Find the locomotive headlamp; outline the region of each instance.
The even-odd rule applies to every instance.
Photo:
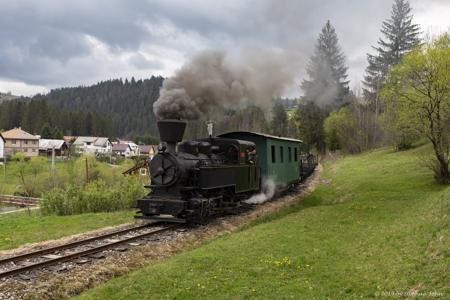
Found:
[[[165,152],[167,148],[166,145],[160,144],[158,147],[158,152]]]

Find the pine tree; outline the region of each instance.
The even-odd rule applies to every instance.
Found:
[[[323,127],[323,123],[326,117],[324,110],[317,106],[314,102],[303,100],[299,104],[293,119],[297,125],[299,137],[305,144],[315,148],[321,152],[325,150],[325,141]]]
[[[365,98],[373,105],[375,110],[378,111],[378,93],[382,88],[388,69],[400,62],[404,54],[410,51],[419,44],[419,25],[411,23],[413,16],[411,12],[412,10],[407,0],[395,0],[392,8],[391,17],[383,22],[381,31],[384,37],[379,39],[377,47],[372,47],[376,50],[376,55],[367,54],[368,64],[363,83],[365,87],[363,90]]]
[[[288,124],[287,115],[284,107],[281,101],[276,101],[273,107],[271,124],[271,128],[272,134],[273,134],[277,136],[286,136],[287,134]]]
[[[52,138],[55,139],[63,139],[63,134],[62,130],[58,127],[54,127],[52,131]]]
[[[45,122],[40,132],[41,138],[49,139],[53,138],[53,131],[49,124]]]
[[[304,92],[306,101],[310,101],[316,103],[321,106],[329,106],[334,107],[339,106],[346,102],[349,91],[347,76],[347,67],[345,63],[345,57],[340,48],[337,35],[333,26],[327,21],[320,34],[315,47],[315,52],[311,58],[310,63],[307,69],[309,80],[304,80],[301,85]]]

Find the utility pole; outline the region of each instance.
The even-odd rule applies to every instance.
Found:
[[[85,162],[86,176],[86,184],[90,183],[89,182],[88,167],[88,160],[89,159],[85,158]]]
[[[7,183],[6,170],[7,156],[5,152],[4,155],[3,167],[4,171],[4,181],[5,185]]]
[[[55,148],[53,145],[52,150],[52,157],[51,166],[52,176],[54,180],[55,170]]]

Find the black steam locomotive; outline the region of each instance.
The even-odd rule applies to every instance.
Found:
[[[137,201],[137,206],[139,210],[137,218],[160,220],[171,222],[203,222],[211,216],[221,213],[239,206],[241,202],[255,194],[260,193],[263,188],[263,181],[271,179],[277,186],[287,186],[295,184],[308,175],[314,170],[316,162],[313,156],[306,156],[302,154],[302,141],[248,132],[237,132],[224,134],[220,136],[182,142],[176,147],[183,137],[186,125],[185,121],[175,120],[165,120],[157,122],[162,143],[159,147],[157,155],[150,161],[149,166],[151,178],[151,192],[144,198]]]

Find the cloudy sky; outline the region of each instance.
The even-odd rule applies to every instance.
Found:
[[[49,91],[53,87],[87,85],[103,80],[122,77],[148,78],[152,75],[171,76],[193,53],[206,49],[221,49],[232,55],[243,51],[275,48],[288,49],[297,53],[302,63],[297,77],[300,81],[320,29],[328,18],[335,27],[349,66],[349,77],[352,87],[358,87],[366,65],[366,54],[377,41],[382,21],[389,17],[393,0],[216,0],[212,1],[206,0],[70,0],[0,0],[0,91],[21,95],[30,95]],[[434,35],[450,29],[450,0],[410,0],[416,23],[420,24],[424,33]],[[302,92],[294,86],[286,95],[294,96]]]

